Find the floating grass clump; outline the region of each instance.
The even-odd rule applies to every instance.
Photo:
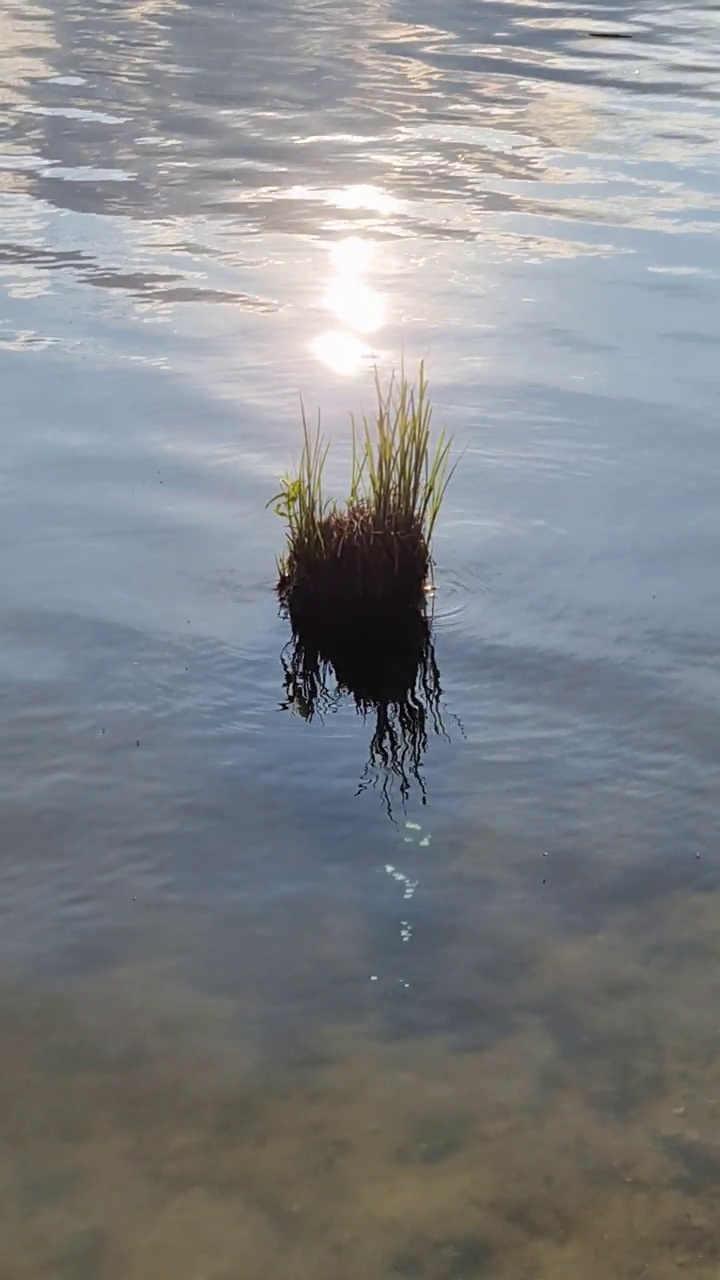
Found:
[[[426,604],[432,568],[431,538],[450,475],[450,442],[444,431],[431,442],[431,408],[423,364],[415,383],[408,382],[404,367],[384,384],[376,372],[374,413],[351,421],[353,446],[349,495],[343,504],[325,495],[322,481],[329,448],[318,426],[312,431],[303,412],[303,448],[297,473],[286,476],[272,502],[285,521],[287,545],[279,566],[278,595],[293,632],[282,658],[286,707],[310,721],[348,700],[373,729],[366,768],[359,789],[377,785],[392,817],[392,786],[398,786],[404,807],[414,781],[425,799],[422,763],[431,735],[445,735],[440,710],[441,689]]]
[[[389,624],[400,615],[422,607],[432,565],[429,543],[451,472],[449,465],[450,442],[443,430],[433,446],[431,439],[431,408],[423,363],[416,384],[409,383],[404,368],[385,385],[375,373],[376,404],[373,415],[351,420],[353,445],[349,498],[342,505],[323,494],[323,474],[329,448],[318,427],[311,431],[303,410],[304,444],[297,474],[285,476],[279,493],[271,501],[287,525],[287,549],[279,565],[278,593],[294,627],[326,622],[336,628],[361,622]]]

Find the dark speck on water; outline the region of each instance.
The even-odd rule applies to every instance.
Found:
[[[2,388],[0,691],[0,1280],[539,1280],[718,1280],[720,1164],[720,683],[720,525],[716,349],[720,340],[720,19],[712,3],[609,0],[593,7],[525,0],[272,0],[5,0],[0,13],[3,148],[0,163],[0,384]],[[351,460],[349,417],[371,409],[373,366],[385,377],[404,357],[409,370],[425,357],[434,428],[449,431],[458,463],[436,524],[430,630],[412,660],[425,674],[396,707],[337,688],[292,648],[274,589],[285,530],[267,502],[299,457],[302,404],[330,440],[327,492],[346,493]],[[375,690],[397,689],[399,665],[383,648]]]

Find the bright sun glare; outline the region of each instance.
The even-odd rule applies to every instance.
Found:
[[[311,345],[316,358],[335,372],[349,376],[356,373],[372,350],[360,335],[371,335],[381,329],[385,320],[385,308],[382,296],[362,278],[371,268],[375,252],[373,242],[354,236],[343,239],[332,246],[330,257],[334,273],[325,292],[323,303],[341,327],[335,327],[320,335]]]

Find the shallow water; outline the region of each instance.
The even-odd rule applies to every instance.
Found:
[[[0,1277],[416,1278],[716,1275],[720,1257],[716,1210],[720,1157],[716,1088],[720,701],[715,670],[720,619],[717,402],[719,231],[720,18],[712,4],[360,3],[34,2],[1,5],[0,393],[3,400],[0,845],[0,967],[3,1013]],[[288,637],[271,589],[281,530],[265,503],[297,447],[300,394],[334,437],[333,477],[348,464],[346,414],[369,401],[371,363],[389,366],[426,356],[437,417],[464,452],[438,526],[435,637],[446,736],[433,736],[404,813],[398,782],[367,766],[373,727],[345,703],[309,725],[285,707],[281,653]]]

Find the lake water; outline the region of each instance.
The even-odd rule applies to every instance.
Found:
[[[720,576],[720,380],[720,9],[712,3],[569,4],[540,0],[270,0],[1,0],[0,396],[2,403],[0,850],[0,1277],[4,1280],[608,1280],[717,1279],[720,1262]],[[368,757],[374,727],[345,702],[309,723],[286,707],[281,656],[288,637],[272,590],[283,527],[265,505],[298,449],[301,395],[334,441],[331,476],[340,486],[348,464],[348,415],[371,401],[371,368],[398,364],[426,358],[437,423],[452,431],[461,459],[438,524],[434,631],[445,736],[434,734],[408,795]]]

